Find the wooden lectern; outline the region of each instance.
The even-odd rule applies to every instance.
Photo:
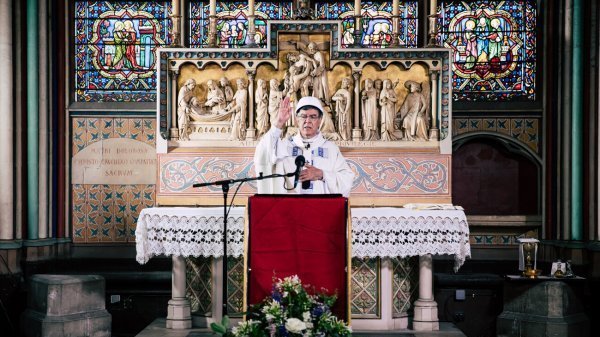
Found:
[[[247,260],[246,293],[247,305],[257,304],[271,294],[274,277],[283,278],[292,275],[298,275],[304,285],[310,284],[318,292],[325,288],[328,294],[337,293],[338,298],[332,310],[337,317],[345,320],[349,319],[348,308],[349,298],[350,252],[351,232],[347,225],[348,215],[348,199],[338,195],[256,195],[249,198],[249,232],[246,236],[247,244],[246,256]]]

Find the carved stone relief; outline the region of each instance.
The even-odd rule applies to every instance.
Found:
[[[331,140],[350,142],[370,141],[376,144],[437,141],[438,133],[431,133],[439,114],[431,109],[432,92],[430,74],[433,70],[429,61],[416,59],[410,62],[401,60],[332,60],[331,43],[325,34],[290,34],[293,38],[280,39],[276,58],[269,60],[204,59],[194,64],[195,71],[181,71],[187,66],[184,61],[174,67],[180,73],[176,111],[176,119],[179,143],[198,140],[217,141],[256,141],[270,128],[283,98],[289,97],[293,108],[300,97],[311,96],[319,98],[325,111],[320,128],[325,137]],[[285,128],[284,135],[294,134],[297,129],[296,119],[293,113]]]

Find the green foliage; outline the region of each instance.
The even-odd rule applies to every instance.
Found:
[[[351,336],[351,329],[344,321],[340,320],[331,313],[331,309],[337,297],[320,293],[310,294],[306,290],[311,288],[302,285],[300,280],[296,275],[282,279],[277,279],[274,283],[272,295],[256,305],[252,306],[246,314],[247,320],[239,323],[228,332],[229,318],[225,316],[220,324],[215,323],[211,324],[211,329],[216,333],[226,337],[336,337],[344,337]]]

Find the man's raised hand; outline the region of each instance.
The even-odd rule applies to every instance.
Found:
[[[277,128],[282,129],[285,124],[289,119],[291,115],[290,97],[286,96],[282,101],[280,105],[277,117],[277,122],[276,126]]]

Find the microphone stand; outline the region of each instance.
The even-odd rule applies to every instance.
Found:
[[[283,177],[291,177],[295,175],[295,172],[284,174],[275,174],[264,176],[261,171],[258,177],[249,177],[238,179],[230,179],[211,182],[193,184],[192,187],[195,188],[207,186],[221,186],[223,194],[223,209],[224,213],[223,226],[223,265],[222,270],[223,274],[222,287],[222,316],[227,315],[228,310],[227,306],[228,302],[227,293],[227,281],[228,277],[227,272],[228,271],[227,264],[227,217],[228,213],[227,204],[227,198],[230,186],[232,184],[240,182],[241,183],[251,181]]]

